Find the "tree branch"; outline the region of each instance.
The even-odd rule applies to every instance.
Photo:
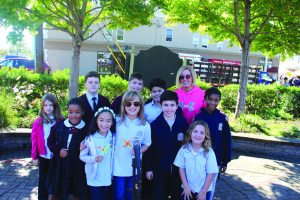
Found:
[[[55,2],[54,4],[53,0],[51,0],[51,1],[53,5],[56,9],[56,12],[55,12],[46,4],[44,0],[42,0],[42,2],[45,8],[55,17],[63,20],[68,24],[74,25],[74,23],[72,23],[68,18],[64,18],[68,16],[67,15],[56,7]]]
[[[91,38],[97,33],[107,26],[108,24],[109,23],[103,25],[103,26],[98,28],[95,32],[88,36],[89,37],[84,38],[84,40],[87,40]]]
[[[234,2],[234,18],[235,28],[236,36],[237,36],[240,43],[242,43],[243,37],[242,39],[241,33],[239,28],[238,15],[238,1],[236,0]]]
[[[273,11],[271,10],[270,10],[267,15],[265,19],[263,21],[259,27],[255,32],[254,30],[252,34],[251,32],[250,40],[252,41],[256,38],[257,34],[261,33],[260,32],[265,26],[271,16]]]
[[[99,19],[100,16],[103,10],[102,8],[96,16],[95,16],[93,20],[91,20],[91,21],[86,27],[83,32],[83,35],[85,35],[89,29],[97,19]]]
[[[237,33],[236,33],[231,29],[227,27],[231,27],[230,26],[223,23],[222,20],[217,20],[218,16],[216,15],[212,12],[211,11],[205,4],[202,0],[199,1],[203,4],[203,5],[206,10],[211,13],[212,16],[214,16],[213,19],[215,22],[220,24],[224,29],[238,37]]]

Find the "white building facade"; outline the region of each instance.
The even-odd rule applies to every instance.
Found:
[[[168,27],[164,21],[165,17],[164,15],[158,12],[152,21],[152,25],[148,26],[141,26],[128,31],[120,29],[110,31],[111,35],[105,30],[96,34],[91,38],[83,43],[81,50],[80,61],[80,74],[83,75],[92,70],[97,70],[97,66],[99,65],[99,53],[109,54],[109,51],[107,47],[108,41],[113,41],[117,40],[122,49],[130,50],[133,46],[136,54],[141,50],[145,50],[157,45],[168,47],[172,51],[176,53],[191,54],[206,58],[213,58],[230,60],[241,61],[241,48],[237,46],[230,47],[228,41],[215,43],[211,43],[211,38],[207,35],[199,35],[201,34],[191,32],[186,24],[178,24],[172,27]],[[45,31],[44,36],[45,58],[52,68],[53,71],[60,69],[68,68],[71,66],[72,50],[72,42],[70,37],[65,33],[57,31]],[[263,56],[261,53],[250,53],[250,65],[258,65]],[[271,66],[279,67],[279,58],[273,58]],[[117,47],[112,49],[118,51]],[[113,42],[109,44],[112,46]]]

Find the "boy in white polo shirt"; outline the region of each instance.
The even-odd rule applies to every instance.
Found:
[[[187,132],[188,136],[186,140],[186,144],[180,149],[175,159],[174,164],[179,167],[179,173],[182,183],[183,192],[182,193],[182,199],[203,200],[209,200],[211,196],[212,182],[214,175],[218,173],[218,167],[215,155],[213,151],[210,147],[210,141],[209,130],[208,126],[205,122],[201,121],[194,121],[190,126]]]

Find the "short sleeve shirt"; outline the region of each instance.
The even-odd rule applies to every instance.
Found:
[[[129,177],[133,175],[132,160],[134,157],[132,154],[133,147],[132,140],[135,138],[139,138],[141,145],[145,145],[150,146],[151,144],[151,129],[149,123],[141,124],[141,120],[137,118],[135,120],[131,120],[126,117],[125,116],[125,120],[121,123],[117,122],[116,133],[116,142],[114,154],[114,159],[113,174],[114,176]]]
[[[218,173],[218,167],[215,155],[212,149],[210,147],[208,152],[205,152],[203,148],[201,147],[198,152],[195,152],[190,144],[188,144],[180,149],[175,159],[174,163],[177,167],[185,169],[188,184],[194,192],[200,192],[205,182],[206,176],[206,174],[217,173]],[[210,185],[209,190],[210,192],[212,189],[212,185]]]

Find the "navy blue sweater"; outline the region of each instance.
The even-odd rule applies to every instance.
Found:
[[[200,113],[196,115],[194,121],[199,120],[205,121],[208,125],[209,127],[212,146],[213,149],[216,155],[218,165],[221,166],[227,166],[227,163],[230,162],[231,158],[231,134],[230,129],[226,115],[222,113],[217,109],[211,113],[208,112],[205,108],[201,108],[201,112]]]
[[[188,127],[186,120],[181,115],[176,115],[175,121],[171,129],[163,116],[162,112],[151,124],[151,133],[152,143],[148,150],[145,153],[143,158],[145,162],[144,161],[146,171],[154,171],[154,173],[160,172],[163,173],[167,173],[172,174],[172,165],[178,152],[181,147],[183,143],[185,138],[185,134]]]

